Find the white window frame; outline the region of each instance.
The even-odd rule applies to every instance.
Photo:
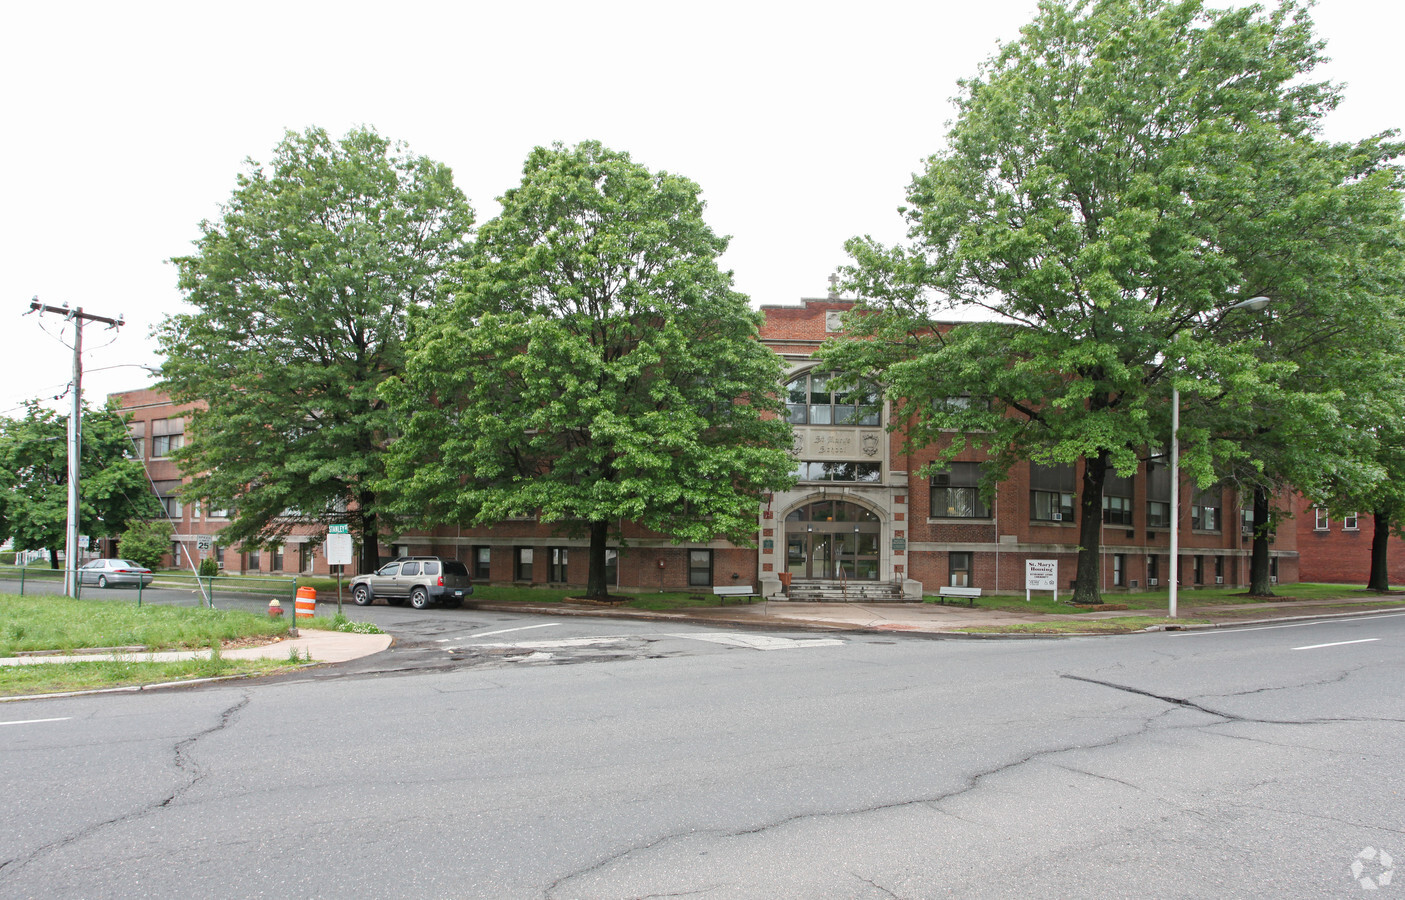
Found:
[[[1323,507],[1314,507],[1315,520],[1314,525],[1314,531],[1330,531],[1330,519],[1328,510]]]
[[[1359,513],[1353,512],[1344,517],[1343,526],[1343,531],[1359,531]]]

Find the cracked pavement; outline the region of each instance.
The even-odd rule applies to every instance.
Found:
[[[560,900],[660,897],[758,898],[801,897],[879,898],[1072,896],[1341,897],[1359,890],[1349,868],[1368,846],[1405,859],[1401,619],[1329,622],[1304,627],[1037,642],[959,642],[849,636],[832,645],[757,653],[766,641],[678,644],[640,633],[613,645],[575,642],[621,634],[619,622],[560,625],[517,642],[502,634],[487,639],[522,653],[571,651],[571,664],[430,665],[435,640],[465,654],[466,615],[415,642],[424,666],[330,674],[147,695],[72,698],[25,703],[24,724],[0,725],[10,829],[0,836],[0,897],[249,895],[439,896]],[[515,626],[484,620],[482,633]]]

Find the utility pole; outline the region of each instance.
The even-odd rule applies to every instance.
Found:
[[[72,404],[68,427],[67,454],[67,528],[65,554],[65,595],[72,597],[78,596],[78,564],[80,536],[80,495],[79,490],[81,457],[82,371],[82,329],[85,321],[103,322],[113,329],[124,325],[122,315],[115,319],[85,313],[81,307],[55,307],[41,304],[36,296],[31,301],[30,312],[50,312],[59,314],[74,322],[75,328],[72,385]]]

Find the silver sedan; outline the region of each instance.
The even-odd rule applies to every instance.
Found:
[[[101,588],[112,586],[144,586],[150,584],[154,576],[151,570],[127,559],[96,559],[79,568],[79,584],[94,584]]]

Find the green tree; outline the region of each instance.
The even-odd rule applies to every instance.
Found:
[[[11,537],[17,550],[49,549],[51,568],[58,568],[57,549],[65,545],[68,507],[68,417],[27,401],[23,418],[0,420],[0,541]],[[117,536],[130,519],[161,514],[141,462],[133,454],[125,422],[114,409],[92,410],[84,406],[80,474],[79,532],[93,539]]]
[[[165,554],[170,552],[174,528],[167,519],[133,519],[119,537],[118,553],[121,557],[138,563],[148,568],[154,569],[159,566]]]
[[[830,362],[854,376],[880,377],[904,404],[911,441],[941,445],[956,430],[938,465],[970,443],[989,448],[993,481],[1020,459],[1086,464],[1079,490],[1079,550],[1073,602],[1100,602],[1102,495],[1107,473],[1132,474],[1148,447],[1166,446],[1171,379],[1193,400],[1183,437],[1186,469],[1203,488],[1250,454],[1238,439],[1253,429],[1244,423],[1275,401],[1325,417],[1337,385],[1290,380],[1299,367],[1252,330],[1251,316],[1228,313],[1233,304],[1262,294],[1322,312],[1330,286],[1343,286],[1352,242],[1370,254],[1385,240],[1380,212],[1395,198],[1394,144],[1380,137],[1343,147],[1317,138],[1318,121],[1338,100],[1337,88],[1308,78],[1321,55],[1304,8],[1289,0],[1272,9],[1207,10],[1196,0],[1044,0],[1034,21],[962,85],[948,150],[929,159],[908,190],[908,244],[889,249],[868,238],[851,240],[851,286],[871,300],[849,326],[858,339],[829,349]],[[1232,395],[1238,419],[1197,420],[1196,415]],[[1332,237],[1304,266],[1293,255],[1315,235]],[[952,326],[939,322],[951,309],[995,319]],[[991,404],[941,402],[967,394],[993,399]],[[1295,432],[1270,427],[1265,440],[1282,442]],[[1302,470],[1296,463],[1271,472],[1268,482]],[[1321,445],[1300,447],[1304,459]],[[1355,302],[1368,302],[1359,283]]]
[[[465,254],[474,215],[446,166],[410,153],[367,129],[356,129],[337,142],[315,127],[301,134],[289,132],[276,149],[269,169],[251,161],[218,222],[203,222],[195,254],[177,259],[180,286],[196,311],[168,317],[157,333],[165,353],[164,385],[178,401],[201,401],[178,459],[193,480],[184,493],[234,511],[226,542],[274,543],[296,526],[348,522],[362,545],[362,569],[378,564],[382,505],[374,487],[383,472],[382,450],[394,426],[377,387],[401,369],[408,312],[431,301],[447,266]]]
[[[758,339],[758,317],[716,262],[727,243],[705,224],[699,186],[677,175],[652,172],[622,154],[588,141],[574,148],[536,148],[527,159],[522,182],[502,197],[503,213],[481,229],[472,261],[456,269],[454,302],[417,326],[404,377],[383,390],[403,419],[403,433],[392,446],[387,478],[422,522],[493,522],[525,514],[590,537],[588,596],[605,597],[606,540],[621,520],[632,521],[677,540],[703,541],[722,535],[743,543],[754,538],[759,494],[790,484],[790,431],[777,396],[782,364]]]

